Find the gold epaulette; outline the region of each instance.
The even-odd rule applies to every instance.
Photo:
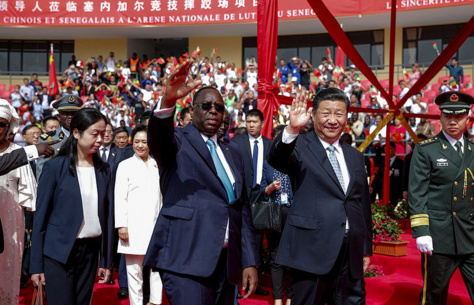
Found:
[[[49,136],[47,133],[43,133],[40,138],[44,141],[47,141]]]
[[[424,146],[430,144],[439,142],[439,138],[437,137],[432,137],[434,138],[430,138],[425,140],[418,143],[420,146]]]
[[[410,216],[411,223],[411,227],[424,226],[428,226],[429,224],[429,218],[428,214],[416,214],[418,215],[414,215]]]
[[[469,138],[468,141],[473,144],[474,144],[474,138]]]

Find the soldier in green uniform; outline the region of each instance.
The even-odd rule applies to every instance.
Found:
[[[474,141],[463,136],[469,121],[469,114],[470,105],[474,103],[474,98],[470,95],[458,92],[447,92],[439,95],[435,100],[436,104],[440,105],[442,131],[436,136],[419,143],[415,148],[410,168],[409,181],[409,210],[413,236],[416,240],[417,247],[422,255],[421,264],[424,283],[420,295],[419,304],[447,304],[449,282],[454,272],[459,268],[471,299],[474,303],[474,151]]]
[[[64,141],[69,137],[70,133],[69,127],[73,116],[81,107],[84,104],[81,98],[75,95],[66,95],[51,103],[53,107],[58,110],[58,118],[60,122],[60,128],[59,128],[53,132],[43,134],[40,139],[40,143],[48,142],[57,140],[61,141],[53,145],[55,155],[58,151]],[[41,175],[43,165],[49,158],[40,157],[37,162],[36,167],[36,175],[38,182]]]

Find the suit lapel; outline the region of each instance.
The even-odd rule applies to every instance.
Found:
[[[457,152],[452,146],[444,135],[442,131],[438,136],[440,139],[441,150],[441,154],[443,155],[458,167],[460,167],[462,162],[462,160],[459,156]]]
[[[250,141],[248,136],[247,133],[243,140],[245,140],[245,142],[243,146],[245,150],[245,157],[249,159],[249,161],[248,163],[252,169],[252,176],[253,174],[253,159],[251,151]]]
[[[468,168],[472,161],[474,157],[474,154],[472,150],[473,148],[470,143],[467,139],[464,139],[464,154],[462,163],[457,173],[456,177],[458,177]]]
[[[234,197],[238,198],[242,197],[240,196],[243,186],[243,182],[240,175],[236,170],[238,166],[232,155],[229,150],[229,145],[219,140],[218,142],[221,149],[229,165],[234,177],[235,182],[234,191],[236,196]]]
[[[332,166],[327,156],[327,154],[321,142],[315,133],[311,132],[307,138],[306,136],[307,145],[309,149],[330,177],[342,192],[344,193],[342,188],[339,182]]]
[[[208,147],[206,143],[204,142],[202,137],[198,130],[191,124],[188,124],[183,130],[183,134],[198,153],[217,177],[217,172],[214,164]]]

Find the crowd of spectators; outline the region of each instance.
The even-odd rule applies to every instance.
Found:
[[[26,126],[30,124],[41,125],[41,121],[50,115],[57,115],[50,104],[61,96],[67,94],[73,94],[81,97],[85,101],[84,107],[93,107],[99,109],[110,121],[114,127],[133,128],[142,114],[153,109],[163,96],[165,80],[183,60],[190,56],[186,53],[179,57],[172,56],[149,59],[145,53],[140,57],[135,53],[126,60],[116,58],[114,52],[110,52],[106,60],[102,55],[92,56],[85,61],[77,60],[73,54],[68,67],[59,78],[60,92],[57,96],[48,96],[48,88],[39,81],[37,74],[33,74],[31,79],[25,78],[22,86],[15,86],[9,97],[12,104],[18,111],[21,121],[19,133]],[[337,70],[331,58],[323,57],[319,66],[313,67],[308,60],[295,57],[288,60],[283,58],[277,59],[273,83],[279,87],[281,95],[294,97],[299,93],[307,93],[310,98],[325,88],[341,88],[351,101],[351,106],[375,109],[388,109],[388,104],[374,86],[362,82],[355,65],[351,64],[347,72]],[[227,110],[231,115],[230,136],[238,128],[244,126],[246,113],[251,110],[257,108],[258,90],[258,64],[255,57],[248,58],[245,62],[245,67],[237,69],[235,63],[224,60],[213,51],[209,56],[201,56],[199,52],[193,52],[194,63],[188,79],[200,79],[203,86],[211,86],[219,90],[223,97]],[[346,132],[351,135],[354,147],[360,145],[378,123],[374,113],[359,113],[349,120]],[[442,81],[436,93],[461,90],[464,78],[462,69],[459,65],[456,57],[446,66],[450,72],[451,77]],[[421,76],[422,72],[418,64],[414,63],[410,74],[405,72],[394,89],[393,102],[398,103]],[[425,97],[423,92],[419,92],[407,100],[400,111],[418,114],[429,113],[429,105],[433,97]],[[418,119],[410,125],[415,133],[419,129],[425,130],[427,137],[432,135],[430,121]],[[188,107],[192,113],[192,97],[190,95],[178,102],[176,121],[179,125],[181,111]],[[286,124],[288,120],[289,106],[280,105],[278,123]],[[395,137],[403,142],[411,138],[405,129]],[[376,136],[375,140],[384,140],[385,134],[383,130]],[[421,126],[427,123],[430,127],[417,128],[421,121]],[[368,153],[373,152],[370,147]],[[408,149],[402,153],[409,153]]]

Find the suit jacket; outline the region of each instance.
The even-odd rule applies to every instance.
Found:
[[[245,134],[239,135],[232,138],[230,142],[234,142],[239,147],[239,151],[242,157],[244,166],[245,178],[245,185],[247,190],[247,194],[252,194],[252,188],[254,176],[253,160],[251,152],[251,148],[249,139],[249,135],[247,133]],[[264,149],[263,154],[264,161],[266,160],[271,149],[272,141],[266,137],[262,136]],[[260,189],[258,186],[257,190],[259,191]]]
[[[397,204],[403,197],[404,160],[397,157],[390,166],[391,175],[390,176],[390,201],[394,208]],[[384,160],[381,164],[373,181],[372,186],[375,189],[379,189],[383,190],[384,174],[385,168],[385,164]]]
[[[5,154],[4,155],[0,157],[0,175],[4,175],[13,170],[28,163],[28,161],[26,153],[24,149],[16,149],[9,153]]]
[[[464,155],[462,159],[451,145],[442,132],[436,136],[416,144],[411,163],[409,179],[409,211],[412,229],[412,234],[414,238],[427,235],[432,236],[434,252],[439,254],[456,255],[474,254],[474,178],[471,171],[474,175],[474,141],[464,139]],[[466,185],[465,194],[463,193]]]
[[[250,209],[244,184],[244,170],[239,152],[233,146],[217,141],[235,177],[235,200],[229,203],[225,188],[218,176],[208,148],[199,131],[191,124],[183,128],[173,128],[173,118],[160,119],[154,116],[149,121],[148,145],[159,166],[160,182],[163,198],[163,206],[159,215],[144,261],[144,265],[180,274],[204,277],[209,277],[214,271],[223,248],[227,224],[229,224],[229,237],[227,251],[228,280],[232,283],[240,281],[242,268],[259,265],[259,259]]]
[[[275,139],[267,162],[278,170],[289,175],[293,186],[294,198],[281,239],[276,263],[311,273],[320,275],[328,273],[333,267],[339,254],[343,242],[347,216],[350,227],[349,255],[351,276],[355,278],[363,278],[363,255],[372,255],[372,225],[370,200],[363,154],[345,143],[341,144],[345,160],[349,171],[350,181],[345,194],[332,167],[322,144],[314,131],[305,135],[300,135],[290,145],[282,142],[282,133]]]
[[[37,208],[34,218],[31,253],[30,270],[32,274],[43,272],[43,254],[62,263],[66,263],[68,259],[83,220],[83,211],[81,195],[77,175],[73,176],[69,171],[70,158],[58,157],[46,162],[43,169],[43,173],[39,180],[37,199]],[[111,183],[110,165],[105,164],[101,171],[96,165],[95,173],[97,182],[98,200],[98,212],[102,233],[102,246],[101,257],[103,267],[111,268],[113,245],[107,243],[112,240],[113,228],[113,223],[108,220],[113,218],[113,191]]]

